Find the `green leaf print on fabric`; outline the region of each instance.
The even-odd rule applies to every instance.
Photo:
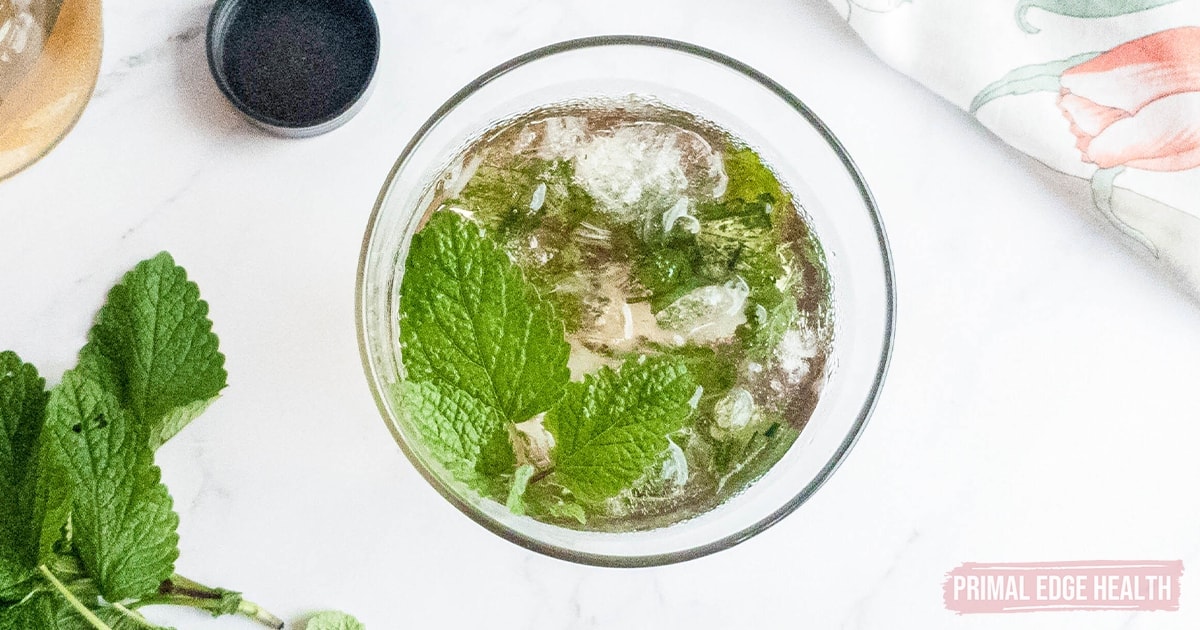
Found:
[[[1061,76],[1064,71],[1098,56],[1100,52],[1090,52],[1073,56],[1067,59],[1020,67],[1011,71],[998,80],[987,86],[976,95],[969,108],[970,113],[974,114],[984,105],[997,98],[1042,91],[1057,92],[1061,89]]]
[[[872,12],[882,13],[894,10],[905,4],[910,4],[913,0],[847,0],[851,10],[857,8]]]
[[[1040,29],[1027,22],[1026,15],[1029,9],[1035,7],[1064,16],[1084,18],[1100,18],[1113,17],[1142,11],[1179,1],[1177,0],[1020,0],[1015,10],[1017,24],[1027,33],[1038,33]]]
[[[1114,192],[1114,182],[1116,177],[1126,169],[1122,165],[1111,168],[1100,168],[1093,175],[1091,181],[1091,188],[1094,205],[1116,228],[1143,246],[1156,258],[1161,257],[1157,245],[1142,232],[1122,219],[1115,213],[1112,203]]]

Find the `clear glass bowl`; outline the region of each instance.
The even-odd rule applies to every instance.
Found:
[[[356,301],[359,341],[367,377],[383,417],[416,469],[452,504],[481,525],[512,542],[544,554],[579,563],[609,566],[649,566],[683,561],[728,548],[768,528],[806,501],[833,473],[859,436],[876,402],[889,361],[895,312],[893,272],[884,228],[870,192],[848,154],[826,126],[797,97],[759,71],[719,53],[683,42],[638,36],[612,36],[573,40],[538,49],[497,66],[456,93],[424,124],[402,152],[384,186],[367,227],[360,262]],[[430,184],[459,152],[499,122],[548,104],[594,98],[619,99],[634,93],[712,121],[755,148],[789,186],[824,247],[833,289],[834,337],[825,386],[813,415],[790,451],[759,481],[711,512],[665,528],[624,533],[585,532],[550,525],[510,513],[503,506],[475,496],[441,479],[413,427],[406,426],[387,392],[400,375],[398,306],[401,281],[410,240],[428,203]]]

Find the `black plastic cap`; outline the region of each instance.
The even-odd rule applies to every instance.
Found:
[[[369,95],[379,57],[380,37],[378,21],[369,0],[218,0],[211,11],[207,36],[208,63],[218,87],[240,112],[262,128],[285,137],[305,137],[325,133],[343,124],[359,111]]]

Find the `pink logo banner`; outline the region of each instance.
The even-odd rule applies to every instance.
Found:
[[[943,586],[945,607],[959,614],[1081,610],[1173,611],[1179,608],[1179,590],[1183,567],[1182,560],[1167,561],[1087,561],[1024,563],[965,563],[949,572]]]

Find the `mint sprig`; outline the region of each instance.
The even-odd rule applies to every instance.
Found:
[[[697,387],[681,360],[662,358],[628,361],[618,372],[606,369],[580,383],[569,383],[568,355],[564,326],[553,306],[478,226],[450,211],[437,211],[414,237],[401,286],[400,319],[402,357],[408,377],[395,387],[396,401],[407,419],[418,430],[430,455],[460,482],[507,505],[511,510],[584,520],[579,504],[594,506],[632,486],[668,448],[667,436],[681,428],[692,414]],[[526,462],[519,469],[511,440],[514,424],[544,413],[544,426],[556,439],[549,468],[534,473]],[[530,489],[551,475],[567,495]]]
[[[154,460],[154,451],[206,408],[226,385],[226,373],[206,305],[184,271],[165,252],[139,264],[112,289],[75,367],[48,393],[36,369],[11,352],[0,352],[0,553],[0,630],[152,630],[158,627],[138,612],[145,606],[181,605],[217,615],[238,614],[275,629],[284,623],[235,591],[204,586],[174,573],[178,550],[178,517]]]

